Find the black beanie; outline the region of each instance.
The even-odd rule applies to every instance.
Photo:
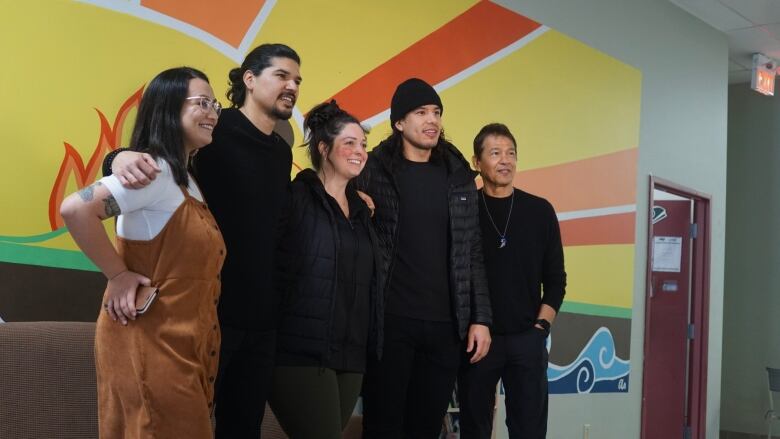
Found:
[[[409,112],[421,106],[433,104],[438,106],[443,113],[443,105],[438,94],[431,85],[421,79],[415,78],[411,78],[398,85],[391,99],[391,107],[390,120],[392,124],[403,118]]]

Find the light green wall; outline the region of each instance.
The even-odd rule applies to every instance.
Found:
[[[665,0],[502,0],[502,4],[589,45],[641,70],[643,78],[639,149],[634,301],[631,350],[631,381],[629,394],[552,396],[550,406],[549,438],[582,438],[582,424],[591,424],[590,438],[638,439],[640,430],[645,289],[645,278],[648,190],[648,176],[652,174],[711,195],[712,221],[708,365],[707,438],[717,438],[719,434],[721,387],[721,358],[726,191],[726,137],[728,48],[725,36]],[[554,68],[565,66],[566,60],[562,59]],[[576,66],[567,66],[575,76]]]
[[[754,433],[766,432],[763,415],[768,408],[767,382],[764,368],[768,366],[780,368],[780,272],[780,170],[780,98],[763,96],[749,89],[749,83],[729,86],[728,127],[728,179],[727,252],[725,277],[722,400],[722,426],[724,430]],[[780,424],[774,430],[780,431]]]

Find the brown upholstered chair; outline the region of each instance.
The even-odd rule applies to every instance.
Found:
[[[17,323],[0,323],[0,437],[20,439],[58,438],[67,439],[97,438],[96,386],[93,349],[94,345],[94,323],[70,322],[21,322]]]
[[[0,438],[29,439],[51,438],[66,439],[97,439],[97,413],[94,356],[94,323],[72,322],[19,322],[15,323],[0,323]],[[262,439],[287,439],[271,410],[267,406],[262,431]],[[359,438],[361,434],[361,417],[353,417],[345,431],[344,438]]]

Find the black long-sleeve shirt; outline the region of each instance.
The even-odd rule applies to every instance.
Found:
[[[483,190],[479,193],[480,219],[485,262],[493,314],[493,332],[497,334],[508,334],[522,332],[531,327],[536,320],[540,306],[546,303],[558,312],[565,294],[566,278],[563,251],[558,221],[552,205],[545,199],[514,189],[514,204],[509,214],[512,197],[496,198],[485,195]],[[500,249],[500,233],[504,232],[508,215],[509,219],[505,237],[507,244]]]
[[[222,291],[218,309],[220,324],[242,329],[267,330],[276,328],[279,300],[273,286],[274,257],[279,231],[279,218],[288,203],[292,154],[290,147],[276,132],[268,136],[259,130],[236,108],[223,110],[213,133],[212,143],[200,150],[194,158],[193,169],[197,181],[224,237],[227,253],[222,272]]]

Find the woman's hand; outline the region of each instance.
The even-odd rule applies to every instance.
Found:
[[[374,216],[375,209],[375,205],[372,198],[370,196],[363,192],[358,190],[357,195],[362,199],[369,209],[370,213],[370,217]]]
[[[108,282],[104,306],[110,317],[115,321],[119,320],[122,325],[127,325],[128,320],[135,320],[136,316],[135,297],[139,285],[150,286],[150,279],[137,273],[126,270],[110,278]]]

